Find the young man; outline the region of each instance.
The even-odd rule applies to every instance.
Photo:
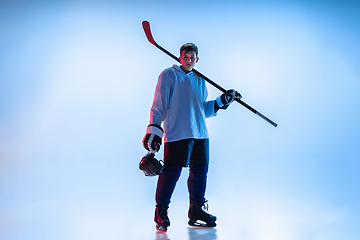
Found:
[[[241,99],[241,95],[234,90],[229,90],[220,96],[216,100],[206,101],[208,93],[206,87],[204,79],[192,72],[193,68],[199,59],[197,46],[192,43],[187,43],[182,46],[180,50],[180,58],[181,66],[174,65],[164,70],[160,75],[157,84],[153,103],[150,112],[150,119],[145,136],[143,140],[143,146],[149,151],[155,153],[159,151],[162,141],[162,137],[164,137],[165,146],[164,151],[164,168],[158,179],[155,200],[156,200],[155,221],[159,230],[166,231],[170,223],[167,213],[173,191],[181,173],[183,167],[189,167],[188,188],[190,200],[190,207],[188,213],[189,219],[189,225],[198,225],[197,220],[205,222],[207,226],[216,226],[216,217],[205,212],[202,208],[207,201],[205,199],[205,192],[209,161],[209,137],[205,121],[205,118],[216,116],[218,109],[226,109],[235,98]]]

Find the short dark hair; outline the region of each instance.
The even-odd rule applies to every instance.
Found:
[[[184,50],[186,54],[188,52],[190,51],[194,51],[196,55],[197,58],[198,56],[198,47],[193,43],[186,43],[182,45],[180,49],[180,57],[182,53]]]

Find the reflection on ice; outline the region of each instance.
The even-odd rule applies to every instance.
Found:
[[[215,228],[201,227],[188,227],[188,230],[189,240],[216,240],[217,238],[216,230]]]
[[[170,240],[167,235],[166,232],[158,231],[156,233],[156,239],[154,240]]]

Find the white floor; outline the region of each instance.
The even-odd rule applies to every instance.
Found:
[[[182,239],[197,240],[214,240],[218,239],[217,234],[217,229],[215,228],[202,228],[196,227],[198,228],[192,227],[188,227],[187,230],[188,238],[184,238]],[[178,239],[176,235],[175,237],[175,234],[170,233],[172,232],[167,233],[159,232],[160,231],[156,232],[156,240],[163,240],[174,239]]]
[[[68,185],[68,190],[60,189],[43,188],[48,184],[39,182],[26,189],[17,188],[17,192],[7,192],[7,201],[2,199],[0,219],[0,240],[9,240],[121,240],[125,239],[138,240],[201,240],[235,240],[239,239],[250,240],[320,240],[324,239],[337,240],[343,234],[349,234],[347,240],[354,240],[357,233],[357,220],[344,208],[335,207],[325,202],[317,202],[312,199],[297,199],[271,192],[242,189],[238,192],[229,192],[224,188],[220,193],[210,186],[207,196],[209,200],[209,212],[218,217],[217,228],[196,228],[187,226],[187,194],[185,185],[186,177],[185,171],[175,191],[169,211],[171,225],[166,233],[157,232],[153,218],[154,211],[153,198],[153,185],[156,180],[139,176],[140,181],[144,181],[144,184],[135,184],[135,190],[121,191],[121,185],[108,186],[107,192],[100,189],[106,185],[100,184],[99,188],[94,186],[90,189],[83,189],[87,186]]]

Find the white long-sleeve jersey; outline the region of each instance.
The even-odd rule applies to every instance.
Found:
[[[178,66],[174,65],[166,69],[159,76],[155,92],[154,99],[150,112],[150,119],[149,124],[156,124],[161,125],[163,122],[164,136],[164,142],[171,142],[189,138],[200,139],[205,139],[209,137],[206,125],[205,118],[211,117],[216,115],[214,107],[214,100],[210,101],[206,101],[208,94],[204,79],[192,72],[187,73]]]

